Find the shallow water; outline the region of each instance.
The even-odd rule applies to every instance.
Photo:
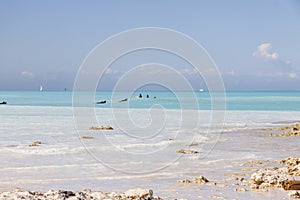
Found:
[[[272,191],[267,193],[249,192],[239,193],[233,191],[240,186],[232,186],[232,182],[224,180],[232,173],[251,173],[242,165],[250,160],[274,160],[297,155],[300,149],[299,144],[299,139],[295,137],[267,137],[271,132],[261,128],[276,127],[300,119],[300,112],[264,111],[227,111],[222,134],[218,134],[218,129],[209,130],[210,111],[189,111],[189,116],[193,116],[197,113],[202,117],[198,128],[189,127],[188,122],[181,127],[180,120],[180,110],[167,110],[164,116],[168,116],[164,128],[157,133],[145,132],[140,134],[144,137],[139,137],[136,127],[121,125],[116,122],[111,109],[97,108],[95,112],[98,124],[85,124],[86,128],[77,130],[74,121],[72,109],[71,107],[25,106],[6,106],[0,108],[1,115],[0,122],[0,157],[1,161],[0,178],[0,186],[1,190],[19,187],[23,189],[40,190],[57,189],[61,188],[65,189],[80,190],[84,188],[90,188],[94,190],[115,191],[122,191],[136,187],[152,188],[158,196],[173,198],[179,198],[196,199],[201,197],[205,199],[213,195],[218,195],[228,199],[249,199],[282,198],[286,196],[285,191]],[[153,112],[149,114],[149,109],[132,109],[129,114],[134,122],[142,125],[151,124],[151,118],[160,118],[161,112]],[[230,188],[223,188],[214,186],[192,184],[188,185],[176,183],[182,179],[191,179],[203,175],[213,182],[227,184]],[[108,131],[97,131],[87,130],[94,125],[111,125],[116,130]],[[175,150],[187,148],[197,150],[201,154],[187,155],[178,155]],[[37,140],[43,143],[37,147],[29,147],[28,145]],[[94,136],[94,139],[79,140],[79,136]],[[115,114],[125,112],[121,109],[116,109]],[[123,134],[127,132],[131,134]]]
[[[131,188],[140,187],[153,189],[156,195],[169,198],[206,199],[214,195],[220,196],[226,199],[286,199],[286,191],[272,190],[268,192],[234,192],[235,187],[250,189],[246,186],[232,185],[237,182],[225,180],[235,175],[249,179],[250,169],[263,166],[248,166],[244,163],[253,160],[276,160],[291,156],[299,156],[299,137],[269,137],[271,131],[264,128],[272,128],[300,121],[299,93],[295,92],[271,92],[229,93],[227,99],[228,103],[226,112],[218,111],[215,116],[225,117],[223,123],[215,125],[211,125],[213,114],[209,109],[194,110],[190,109],[178,109],[177,104],[170,94],[161,92],[155,93],[149,93],[151,97],[155,95],[161,98],[137,100],[133,95],[132,103],[129,109],[123,108],[125,104],[111,108],[109,103],[103,106],[97,105],[91,108],[79,107],[75,112],[71,105],[72,96],[70,92],[49,92],[45,93],[31,92],[0,92],[2,100],[5,97],[9,104],[0,106],[0,190],[8,190],[18,187],[23,189],[38,190],[61,189],[80,190],[84,188],[106,191],[125,191]],[[212,183],[216,182],[218,186],[190,184],[178,184],[177,180],[192,179],[201,175],[207,177]],[[92,131],[89,126],[111,125],[115,130],[109,131]],[[203,103],[202,108],[209,108],[209,93],[201,93],[199,102]],[[198,154],[182,155],[175,152],[180,149],[191,149],[201,152]],[[108,99],[110,92],[96,94],[96,99]],[[43,143],[36,147],[28,147],[36,140]],[[80,139],[81,136],[93,136],[93,139]],[[84,114],[91,109],[93,117]],[[164,106],[152,106],[157,103]],[[224,184],[229,187],[219,187]],[[124,97],[120,93],[118,98]]]
[[[149,108],[156,104],[168,109],[192,109],[209,110],[211,109],[212,97],[211,93],[207,91],[202,92],[196,91],[142,91],[127,92],[97,91],[96,93],[92,92],[77,92],[76,94],[80,96],[84,96],[90,93],[93,97],[93,103],[106,100],[107,104],[94,105],[99,108],[122,108],[126,107],[135,108]],[[300,111],[300,91],[226,91],[226,110],[238,110],[279,111]],[[0,102],[7,101],[9,106],[40,106],[71,107],[72,105],[73,92],[69,91],[45,91],[41,92],[37,91],[0,91]],[[143,95],[143,99],[136,98],[139,94]],[[126,98],[129,100],[125,102],[118,102]],[[197,101],[197,105],[195,105],[193,100]],[[148,94],[150,98],[144,98]]]

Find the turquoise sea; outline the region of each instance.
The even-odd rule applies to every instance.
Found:
[[[189,105],[189,98],[192,99],[197,98],[199,110],[211,110],[211,98],[210,93],[206,91],[204,92],[195,91],[193,97],[190,92],[177,91],[173,92],[167,91],[140,91],[134,92],[130,97],[126,96],[128,92],[114,92],[117,99],[121,100],[127,98],[129,102],[123,103],[112,102],[112,91],[99,91],[95,93],[95,103],[98,101],[107,101],[107,104],[95,105],[95,106],[103,108],[111,108],[112,106],[119,107],[124,107],[135,108],[148,108],[155,104],[160,105],[167,109],[194,109],[196,105]],[[254,110],[279,111],[300,111],[300,91],[228,91],[225,93],[226,97],[226,110]],[[8,102],[7,106],[59,106],[72,107],[72,91],[45,91],[41,92],[37,91],[0,91],[0,101],[6,101]],[[181,107],[180,100],[175,96],[178,95],[184,96],[187,94],[184,100],[188,104],[183,108]],[[142,100],[135,97],[141,93],[143,96]],[[148,93],[149,98],[145,98]]]
[[[137,187],[154,189],[156,195],[172,199],[178,198],[189,199],[207,199],[211,196],[220,196],[226,199],[285,199],[285,191],[278,190],[261,193],[250,192],[238,193],[233,190],[243,187],[227,180],[233,177],[228,174],[237,174],[247,180],[252,172],[246,164],[254,160],[266,160],[273,161],[292,156],[299,156],[300,148],[300,137],[269,137],[274,128],[300,122],[300,91],[226,91],[226,110],[211,110],[212,102],[222,101],[218,98],[212,101],[210,92],[160,91],[137,91],[129,95],[125,92],[98,91],[94,95],[93,101],[87,106],[72,107],[72,91],[0,91],[0,102],[7,101],[7,105],[0,105],[0,191],[16,188],[44,191],[51,189],[67,189],[79,191],[84,188],[103,191],[124,191]],[[178,180],[188,179],[192,180],[202,175],[218,185],[181,185]],[[90,127],[102,125],[114,127],[109,131],[99,131],[89,130]],[[200,153],[182,155],[175,152],[181,149],[191,149]],[[220,119],[219,124],[213,122],[214,115]],[[36,141],[42,142],[37,146],[29,146]],[[78,97],[84,98],[86,92],[80,92]],[[84,115],[88,110],[92,110],[92,115]],[[105,105],[96,103],[101,101],[106,101]],[[91,139],[81,139],[86,135]],[[227,187],[217,187],[223,184]],[[143,98],[137,98],[141,94]],[[124,99],[128,101],[119,102]]]

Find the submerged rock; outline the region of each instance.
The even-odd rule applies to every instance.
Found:
[[[185,179],[177,181],[179,183],[188,184],[192,182],[188,179]]]
[[[97,127],[93,126],[88,129],[90,130],[112,130],[114,129],[110,126],[103,126]]]
[[[276,130],[280,131],[284,131],[283,133],[275,134],[274,135],[275,136],[281,136],[285,137],[294,136],[300,136],[300,124],[298,123],[293,125],[287,126],[286,126],[275,129]],[[273,137],[273,133],[272,135]]]
[[[179,149],[181,150],[177,150],[176,153],[189,154],[197,154],[200,152],[192,150],[187,150]]]
[[[233,191],[238,192],[245,192],[248,191],[244,188],[237,188]]]
[[[203,184],[209,182],[208,179],[203,176],[199,176],[201,177],[195,177],[193,181],[193,183],[198,184]],[[185,179],[177,181],[178,183],[182,183],[187,184],[192,183],[192,181],[188,179]]]
[[[81,136],[80,139],[94,139],[94,137],[92,136]]]
[[[35,141],[27,146],[31,147],[38,146],[42,143],[39,141]]]
[[[282,127],[277,128],[276,130],[300,130],[300,123],[295,123],[297,124]]]
[[[298,191],[292,191],[288,193],[288,196],[294,198],[300,198],[300,192]]]
[[[203,176],[199,176],[201,177],[194,178],[194,183],[199,184],[203,184],[209,182],[209,180]]]

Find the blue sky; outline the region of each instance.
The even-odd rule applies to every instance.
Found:
[[[201,1],[139,1],[79,1],[73,0],[31,1],[0,0],[0,90],[38,90],[40,83],[48,90],[62,90],[66,88],[71,89],[78,70],[84,59],[95,46],[107,38],[122,31],[142,27],[162,27],[176,30],[190,36],[204,47],[217,65],[222,75],[227,90],[300,90],[300,1],[294,0],[255,0],[241,1],[235,0],[219,1],[215,0]],[[128,65],[125,60],[121,64],[108,70],[101,84],[101,89],[111,89],[117,79],[129,69],[120,65]],[[192,68],[178,62],[174,67],[183,73],[186,78],[190,81],[195,89],[202,87],[199,83],[199,75],[194,73]]]

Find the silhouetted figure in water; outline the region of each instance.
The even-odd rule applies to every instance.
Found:
[[[97,104],[105,104],[106,102],[106,100],[102,101],[97,102]]]
[[[139,94],[139,98],[142,98],[142,94]]]
[[[149,98],[149,95],[147,94],[146,98]]]
[[[156,99],[156,96],[154,96],[154,99]]]

